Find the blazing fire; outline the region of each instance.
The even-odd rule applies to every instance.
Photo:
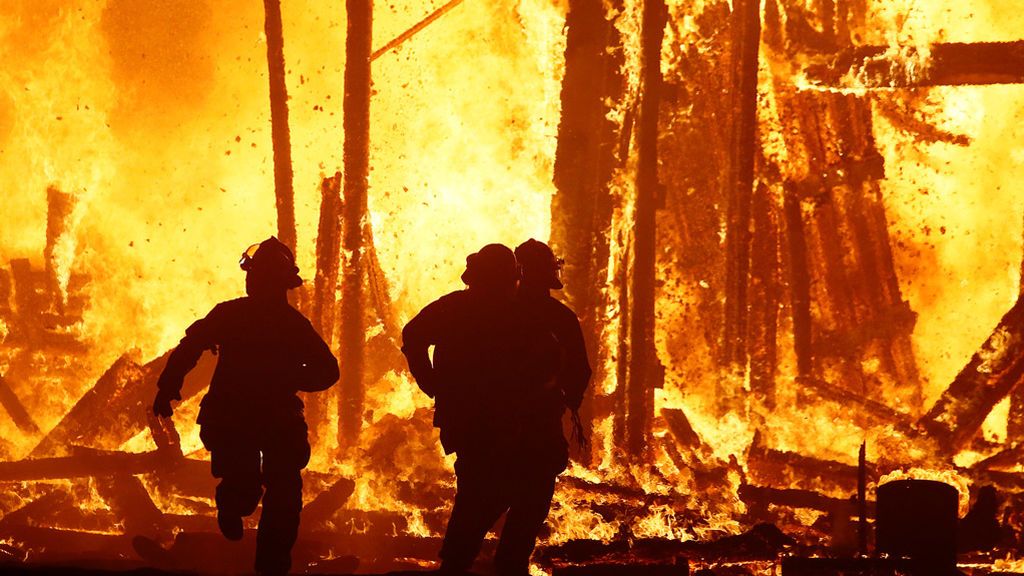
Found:
[[[162,365],[190,322],[243,290],[235,255],[257,239],[290,233],[305,282],[294,301],[343,360],[343,384],[305,400],[314,457],[304,475],[306,503],[296,561],[313,570],[362,571],[432,567],[454,492],[453,457],[445,457],[431,423],[431,401],[417,389],[399,352],[401,326],[433,298],[459,288],[465,256],[486,243],[548,238],[566,262],[564,299],[580,316],[595,374],[582,411],[592,442],[561,477],[532,571],[550,575],[575,565],[677,563],[770,575],[786,557],[839,557],[865,553],[857,516],[873,518],[877,487],[899,479],[937,480],[957,488],[959,517],[972,517],[985,486],[996,489],[1001,537],[958,558],[974,574],[1021,569],[1024,522],[1024,384],[1024,306],[1022,302],[1024,126],[1023,13],[1009,0],[949,3],[932,0],[474,0],[373,2],[368,116],[351,103],[346,42],[354,33],[343,2],[293,0],[282,3],[284,80],[276,89],[267,3],[191,0],[66,2],[12,1],[0,8],[0,179],[6,190],[0,205],[0,561],[128,566],[150,563],[131,542],[140,535],[162,546],[164,567],[236,571],[199,560],[217,543],[213,486],[195,418],[215,360],[208,355],[190,376],[172,421],[156,420],[148,411]],[[367,183],[361,188],[351,142],[366,144]],[[286,150],[292,205],[283,204],[281,150]],[[345,129],[362,112],[366,133]]]

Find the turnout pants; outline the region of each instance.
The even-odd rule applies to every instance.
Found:
[[[524,462],[520,459],[504,460],[493,453],[473,455],[459,455],[455,465],[457,480],[457,493],[440,554],[443,572],[459,572],[469,570],[479,552],[486,534],[502,514],[507,514],[495,558],[496,571],[501,576],[526,576],[537,537],[549,512],[557,475],[565,465],[556,470],[536,462]]]
[[[221,480],[216,489],[216,502],[219,513],[244,517],[253,513],[262,497],[263,509],[258,528],[255,570],[260,573],[287,573],[291,564],[290,552],[297,538],[302,501],[302,486],[301,471],[308,463],[310,452],[305,421],[300,416],[281,423],[246,426],[206,423],[201,425],[200,438],[211,454],[211,467],[213,476]]]

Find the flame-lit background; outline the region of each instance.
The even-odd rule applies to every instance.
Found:
[[[812,236],[819,208],[861,194],[879,207],[897,290],[891,301],[908,303],[904,337],[903,362],[888,370],[875,342],[838,355],[842,361],[814,360],[813,377],[887,406],[913,420],[925,415],[1018,300],[1024,251],[1024,87],[1010,83],[890,87],[853,72],[824,78],[814,67],[846,45],[883,47],[891,69],[927,78],[933,44],[1021,41],[1024,15],[1011,0],[948,3],[931,0],[767,1],[761,6],[756,81],[754,195],[750,250],[775,254],[766,274],[752,256],[743,350],[730,356],[731,249],[730,178],[742,148],[732,135],[737,121],[737,1],[669,0],[660,52],[654,225],[642,220],[644,100],[644,2],[605,0],[600,8],[616,39],[601,57],[615,73],[594,133],[576,141],[565,137],[568,15],[586,3],[551,0],[466,0],[372,62],[367,220],[390,311],[399,326],[439,295],[458,289],[465,256],[487,243],[551,238],[567,264],[566,283],[596,278],[597,285],[567,287],[567,297],[584,319],[597,376],[588,410],[595,448],[575,461],[556,498],[544,544],[629,537],[698,540],[749,529],[748,503],[738,497],[752,446],[855,466],[862,441],[883,475],[910,466],[958,485],[967,508],[968,467],[1014,443],[1010,395],[991,411],[975,444],[944,456],[881,421],[858,417],[860,408],[806,392],[796,341],[785,205],[792,186],[823,188],[795,202],[806,232]],[[52,278],[50,316],[26,319],[11,279],[0,303],[0,372],[38,428],[37,432],[0,417],[0,461],[24,460],[122,354],[143,365],[170,350],[193,320],[244,290],[236,258],[247,245],[277,233],[264,9],[260,2],[11,0],[0,7],[0,268],[23,259]],[[408,518],[400,527],[334,519],[334,530],[438,536],[454,478],[429,425],[429,402],[398,364],[369,371],[359,439],[338,437],[338,401],[320,402],[312,471],[355,481],[349,511],[389,511]],[[312,284],[323,179],[343,172],[346,14],[342,1],[288,0],[282,6],[299,267]],[[631,450],[620,419],[635,351],[643,349],[628,320],[644,313],[635,307],[637,226],[655,227],[652,336],[647,381],[651,397],[642,450]],[[597,271],[574,272],[576,225],[568,217],[566,161],[588,138],[615,143],[596,177],[608,218],[594,227],[606,251],[586,252]],[[816,259],[809,239],[811,330],[852,330],[864,317],[832,318],[840,285],[858,295],[863,264],[851,249],[831,264]],[[445,2],[398,0],[373,6],[374,49],[399,36]],[[92,508],[108,509],[86,478],[11,483],[0,498],[0,512],[8,516],[48,491],[65,490],[96,496]],[[835,136],[845,121],[879,154],[883,170],[852,188],[841,166],[831,178],[818,172],[870,151]],[[186,457],[205,459],[195,422],[199,396],[179,405],[173,419]],[[680,410],[698,438],[692,456],[673,452],[672,410]],[[763,329],[772,323],[771,399],[756,381]],[[139,453],[155,449],[147,427],[119,445],[84,442],[92,448]],[[629,487],[639,504],[618,515],[598,509],[617,497],[601,487]],[[818,132],[793,118],[816,102],[822,106]],[[180,499],[152,490],[153,501],[166,514],[183,510]],[[439,485],[438,499],[418,501],[402,487]],[[31,321],[45,325],[43,340],[26,339],[19,331]],[[687,466],[713,467],[721,476],[710,485]],[[376,317],[367,323],[368,339],[388,331]],[[817,517],[797,512],[791,522],[809,527]],[[829,496],[848,497],[841,488],[818,488]],[[92,531],[123,533],[116,523]],[[371,356],[395,342],[365,348]],[[848,39],[827,38],[841,27]]]

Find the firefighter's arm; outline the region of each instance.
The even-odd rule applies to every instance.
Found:
[[[566,313],[559,336],[563,349],[563,363],[559,379],[563,390],[567,407],[574,410],[579,408],[592,375],[583,335],[577,316],[566,308]]]
[[[442,306],[440,302],[435,302],[425,308],[411,320],[404,328],[402,334],[402,352],[406,358],[410,371],[422,391],[432,398],[437,394],[437,387],[434,369],[429,356],[429,347],[437,342],[440,328],[443,324],[441,310]]]
[[[194,368],[202,354],[206,350],[215,348],[216,344],[217,325],[215,308],[208,316],[193,323],[187,330],[179,344],[170,354],[157,383],[158,390],[153,405],[153,411],[157,416],[170,417],[173,412],[171,401],[181,399],[180,392],[186,375]]]
[[[307,320],[305,326],[305,341],[301,351],[299,364],[295,381],[298,383],[298,389],[307,392],[314,392],[326,390],[335,384],[340,376],[338,359],[334,355],[327,344]]]

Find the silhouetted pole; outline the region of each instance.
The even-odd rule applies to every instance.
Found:
[[[723,361],[741,370],[745,369],[747,358],[746,342],[748,318],[747,284],[749,275],[751,234],[750,225],[756,146],[758,57],[760,38],[760,0],[734,0],[732,17],[735,43],[733,58],[735,108],[738,112],[735,118],[730,146],[733,155],[728,176],[730,186],[727,211],[726,246],[726,283]]]
[[[661,186],[658,180],[658,161],[657,152],[660,94],[662,79],[660,65],[662,44],[667,16],[667,8],[663,0],[645,0],[642,27],[642,61],[637,149],[638,159],[633,252],[634,256],[632,280],[630,290],[633,307],[629,327],[630,353],[627,377],[627,411],[626,441],[628,452],[636,458],[644,457],[650,444],[655,389],[663,383],[663,372],[656,355],[654,336],[656,245],[656,216]]]
[[[352,445],[357,441],[361,426],[364,397],[363,375],[364,369],[365,325],[363,283],[363,229],[367,208],[371,72],[372,32],[372,0],[347,0],[347,25],[344,109],[344,209],[342,246],[348,257],[342,280],[342,291],[340,339],[341,386],[339,446]]]
[[[278,226],[277,238],[295,253],[296,243],[292,163],[290,149],[290,140],[283,46],[283,36],[280,0],[264,0],[265,10],[265,32],[267,40],[267,51],[270,93],[275,190]]]
[[[562,275],[565,286],[561,295],[579,317],[594,375],[592,382],[600,382],[604,377],[605,351],[601,341],[601,320],[607,307],[607,300],[604,295],[610,254],[609,230],[612,222],[613,202],[609,186],[617,161],[619,126],[608,118],[608,110],[623,97],[621,36],[613,23],[608,20],[605,5],[591,0],[571,0],[566,20],[567,38],[565,53],[565,70],[561,92],[561,111],[553,179],[556,189],[551,202],[551,244],[556,253],[565,259]],[[588,388],[580,416],[586,424],[607,414],[594,414],[593,398],[597,385]],[[587,461],[590,455],[580,455]]]

